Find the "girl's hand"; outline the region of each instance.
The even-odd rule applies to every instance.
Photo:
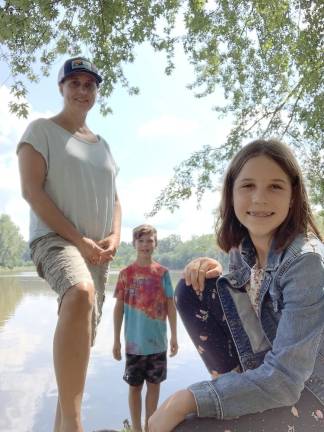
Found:
[[[215,278],[222,274],[222,266],[217,260],[206,257],[200,257],[190,262],[185,268],[184,271],[184,276],[187,287],[188,286],[192,285],[193,289],[199,294],[204,290],[205,279]]]
[[[99,246],[95,241],[91,239],[86,237],[82,237],[80,241],[76,245],[78,248],[81,254],[90,264],[94,265],[98,265],[102,263],[101,260],[102,260],[101,256],[104,251],[104,249]]]
[[[98,246],[99,246],[104,250],[101,254],[101,263],[105,262],[109,262],[113,260],[120,242],[120,237],[114,234],[110,234],[109,236],[104,239],[97,242]]]
[[[180,390],[174,394],[169,397],[153,414],[149,419],[148,424],[148,432],[169,432],[173,430],[177,425],[183,421],[188,414],[193,413],[197,413],[197,409],[194,397],[192,393],[188,390]]]

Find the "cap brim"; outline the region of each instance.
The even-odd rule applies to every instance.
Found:
[[[94,72],[84,69],[79,69],[66,73],[63,77],[62,76],[58,82],[59,84],[63,82],[66,78],[74,74],[83,73],[85,73],[94,77],[96,81],[97,84],[100,84],[102,81],[102,77]]]

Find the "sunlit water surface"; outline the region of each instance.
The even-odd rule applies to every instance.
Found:
[[[57,318],[57,305],[55,293],[33,272],[25,272],[17,274],[0,274],[0,432],[51,432],[57,399],[57,392],[52,363],[52,341]],[[107,428],[121,428],[123,420],[129,417],[127,401],[128,386],[122,379],[124,367],[124,359],[119,363],[112,358],[113,330],[112,314],[114,302],[112,291],[118,273],[114,272],[110,276],[104,308],[95,346],[92,351],[89,365],[82,412],[86,432]],[[168,379],[161,385],[161,402],[173,391],[185,387],[193,382],[208,379],[208,375],[179,319],[178,322],[178,339],[180,347],[178,355],[168,360]],[[175,284],[179,277],[179,273],[173,272],[172,277]]]

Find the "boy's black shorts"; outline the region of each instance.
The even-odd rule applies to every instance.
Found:
[[[165,380],[167,376],[167,356],[165,351],[161,353],[146,355],[142,355],[126,354],[126,359],[125,372],[123,378],[129,385],[133,386],[137,386],[142,385],[145,380],[151,383],[158,384]]]

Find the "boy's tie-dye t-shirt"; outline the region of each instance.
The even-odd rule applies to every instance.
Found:
[[[166,325],[167,309],[167,298],[173,298],[173,289],[169,273],[166,268],[155,262],[150,265],[142,267],[135,263],[122,270],[119,275],[114,295],[114,297],[124,302],[124,320],[125,350],[127,354],[146,355],[167,351],[167,329]]]

